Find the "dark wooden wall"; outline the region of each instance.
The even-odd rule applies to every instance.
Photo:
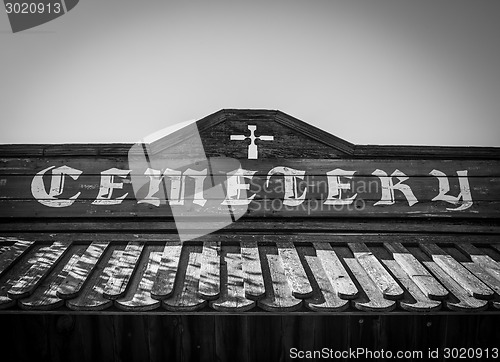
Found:
[[[1,315],[0,320],[4,334],[0,341],[0,348],[3,361],[127,361],[291,361],[289,349],[312,350],[326,347],[336,350],[366,348],[373,351],[378,350],[417,350],[427,353],[429,349],[442,348],[487,348],[500,347],[500,315],[444,315],[436,316],[360,315],[338,316],[280,316],[148,315],[67,315],[63,314],[43,315],[10,315]]]

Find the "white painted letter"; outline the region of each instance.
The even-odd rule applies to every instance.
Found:
[[[378,169],[371,173],[380,178],[381,184],[382,189],[381,200],[375,203],[374,206],[381,205],[391,205],[395,203],[394,194],[394,190],[398,190],[402,192],[406,198],[408,202],[409,206],[411,206],[418,202],[411,189],[408,185],[403,184],[402,182],[406,181],[409,177],[402,172],[397,169],[392,173],[390,177],[387,176],[387,173],[382,170]],[[397,177],[399,181],[398,183],[394,185],[392,179],[393,177]]]
[[[239,168],[237,170],[227,175],[227,195],[225,199],[222,203],[222,205],[248,205],[252,201],[255,196],[255,193],[249,197],[241,198],[241,190],[249,190],[250,185],[245,183],[244,178],[251,179],[256,172]]]
[[[123,170],[115,168],[112,168],[101,172],[101,179],[99,192],[96,198],[91,204],[98,205],[115,205],[120,204],[123,200],[128,194],[127,193],[115,199],[111,199],[112,195],[114,189],[123,189],[123,183],[114,183],[114,177],[117,176],[123,178],[127,177],[131,170]]]
[[[457,171],[460,189],[459,195],[455,197],[451,195],[447,195],[450,189],[448,178],[445,173],[435,169],[430,172],[430,174],[438,178],[439,184],[439,194],[430,201],[444,201],[456,205],[459,203],[460,199],[462,199],[462,205],[456,208],[446,208],[446,210],[455,211],[461,211],[471,207],[473,203],[469,184],[467,176],[467,170]]]
[[[207,170],[206,168],[200,171],[191,169],[187,169],[184,173],[184,177],[190,177],[194,179],[195,183],[194,188],[193,203],[197,204],[201,206],[204,206],[207,200],[205,199],[203,194],[204,192],[204,181],[207,175]]]
[[[352,196],[342,200],[342,190],[351,190],[351,183],[341,183],[341,177],[345,177],[351,179],[353,175],[356,171],[346,171],[339,168],[334,170],[327,172],[328,192],[327,200],[323,204],[336,205],[348,205],[352,203],[357,195],[357,193]]]
[[[59,199],[55,198],[63,193],[65,178],[66,175],[70,176],[73,180],[77,180],[82,173],[83,172],[65,165],[57,168],[52,166],[38,172],[34,177],[31,184],[31,190],[32,194],[37,201],[46,206],[53,207],[66,207],[72,205],[81,193],[81,191],[68,199]],[[51,184],[49,193],[46,192],[43,177],[46,172],[52,168],[52,173]]]
[[[268,173],[266,184],[266,188],[268,186],[271,176],[277,174],[283,174],[285,183],[285,192],[283,204],[289,206],[296,206],[300,205],[304,201],[307,190],[306,188],[300,196],[298,196],[297,183],[297,178],[304,179],[305,171],[297,170],[287,167],[278,166],[271,169]]]

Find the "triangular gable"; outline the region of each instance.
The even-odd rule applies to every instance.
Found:
[[[353,149],[353,144],[279,111],[259,110],[221,110],[198,121],[194,124],[181,129],[157,140],[147,146],[154,153],[160,153],[165,151],[187,155],[200,154],[200,139],[206,157],[218,157],[222,156],[240,159],[293,158],[341,158],[350,155]]]

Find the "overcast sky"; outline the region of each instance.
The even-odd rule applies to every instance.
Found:
[[[278,109],[356,144],[477,145],[500,146],[500,1],[462,1],[458,0],[436,1],[367,0],[363,1],[238,1],[82,0],[73,10],[56,20],[24,32],[12,34],[6,13],[0,14],[0,143],[131,142],[178,122],[201,118],[223,108],[249,108]]]

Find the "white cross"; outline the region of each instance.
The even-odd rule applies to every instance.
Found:
[[[230,135],[230,140],[243,140],[248,139],[252,140],[248,147],[248,159],[257,159],[258,157],[258,151],[256,143],[255,145],[255,140],[258,139],[262,141],[272,141],[274,140],[274,136],[264,136],[264,135],[256,137],[254,133],[256,129],[257,125],[248,125],[248,129],[250,130],[250,136],[240,135]]]

